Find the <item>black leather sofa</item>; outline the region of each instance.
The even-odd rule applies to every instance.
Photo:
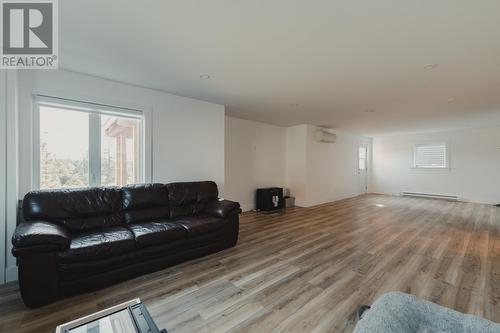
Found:
[[[18,257],[20,290],[24,303],[29,307],[36,307],[73,294],[97,288],[234,246],[238,238],[240,205],[236,202],[218,199],[217,185],[213,182],[188,182],[184,183],[131,185],[120,188],[114,187],[34,191],[25,195],[23,202],[23,222],[18,225],[12,239],[14,256]]]

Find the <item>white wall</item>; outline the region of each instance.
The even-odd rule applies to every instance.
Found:
[[[6,251],[6,243],[5,245],[6,237],[6,211],[5,207],[6,199],[6,145],[6,129],[7,131],[6,122],[7,117],[6,94],[6,70],[0,70],[0,283],[5,283],[5,275],[6,259],[5,255]]]
[[[18,186],[18,72],[13,70],[8,70],[5,74],[6,78],[5,95],[5,140],[6,145],[5,154],[5,231],[5,282],[12,281],[17,279],[17,271],[15,258],[11,254],[12,246],[10,240],[15,228],[17,218]]]
[[[419,192],[450,195],[458,195],[461,200],[474,202],[495,204],[500,203],[500,186],[500,127],[493,128],[472,129],[444,132],[378,137],[373,140],[373,164],[370,191],[388,194],[398,194],[403,191]],[[412,168],[413,160],[413,144],[433,142],[448,142],[450,151],[450,170],[418,170]]]
[[[295,205],[304,207],[308,206],[307,177],[307,141],[308,125],[298,125],[296,126],[288,127],[286,131],[286,165],[285,169],[286,185],[290,191],[290,195],[295,197]]]
[[[285,128],[257,122],[244,120],[226,116],[225,161],[225,191],[224,195],[227,199],[239,201],[244,212],[255,208],[255,192],[256,188],[275,186],[283,187],[285,183],[285,140],[286,132]]]
[[[314,205],[334,201],[362,194],[359,190],[359,179],[357,171],[358,163],[358,147],[360,143],[370,141],[366,138],[362,137],[340,130],[335,131],[337,138],[335,143],[323,143],[315,141],[315,135],[316,127],[308,125],[307,154],[307,181],[308,205]]]
[[[339,130],[334,131],[337,135],[337,141],[333,143],[320,143],[315,141],[315,135],[316,127],[309,125],[300,125],[287,128],[286,184],[290,189],[291,195],[296,197],[296,205],[305,207],[338,200],[359,195],[359,178],[357,172],[357,152],[359,143],[370,143],[370,139]]]
[[[261,187],[278,186],[290,189],[291,195],[296,197],[296,205],[305,207],[359,195],[357,167],[357,150],[359,143],[370,143],[369,139],[338,130],[336,143],[319,143],[315,141],[314,135],[316,127],[309,125],[300,125],[286,128],[250,121],[226,117],[226,188],[225,196],[229,199],[239,201],[244,210],[254,209],[255,189]]]
[[[21,71],[19,79],[20,89],[19,101],[20,133],[20,198],[32,188],[32,115],[32,94],[39,94],[143,110],[147,117],[147,126],[151,135],[151,145],[146,145],[146,180],[156,182],[203,180],[209,179],[217,182],[220,187],[224,188],[224,106],[182,97],[72,72],[60,70],[48,71]]]
[[[225,138],[224,119],[224,106],[199,101],[166,94],[156,94],[158,95],[152,108],[154,112],[153,117],[153,128],[152,181],[164,183],[178,181],[213,180],[217,183],[222,194],[225,186],[224,143]]]

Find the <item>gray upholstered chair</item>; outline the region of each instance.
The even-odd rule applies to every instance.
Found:
[[[446,332],[461,333],[466,333],[478,332],[487,333],[500,332],[500,324],[495,323],[478,317],[461,313],[456,311],[418,298],[412,295],[399,292],[391,292],[384,295],[380,298],[367,310],[361,316],[361,318],[356,327],[353,333],[405,333],[409,332],[428,333],[442,333]]]

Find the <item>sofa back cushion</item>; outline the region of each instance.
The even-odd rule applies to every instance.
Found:
[[[167,184],[170,208],[170,217],[173,218],[189,215],[193,215],[203,210],[206,204],[211,201],[216,200],[218,196],[218,189],[216,183],[211,181],[205,181],[201,182],[184,182]]]
[[[23,214],[25,220],[39,220],[51,222],[65,226],[72,231],[79,231],[102,227],[121,225],[123,222],[121,211],[121,193],[119,188],[108,187],[106,188],[90,188],[47,190],[32,191],[25,195],[23,202]]]
[[[137,184],[135,185],[127,185],[122,188],[122,205],[125,222],[130,223],[162,219],[166,219],[170,218],[169,199],[167,189],[165,185],[161,184]]]

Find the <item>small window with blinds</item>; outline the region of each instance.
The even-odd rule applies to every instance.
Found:
[[[444,169],[448,168],[448,160],[447,143],[430,143],[428,144],[418,144],[414,146],[414,167],[420,169]]]

